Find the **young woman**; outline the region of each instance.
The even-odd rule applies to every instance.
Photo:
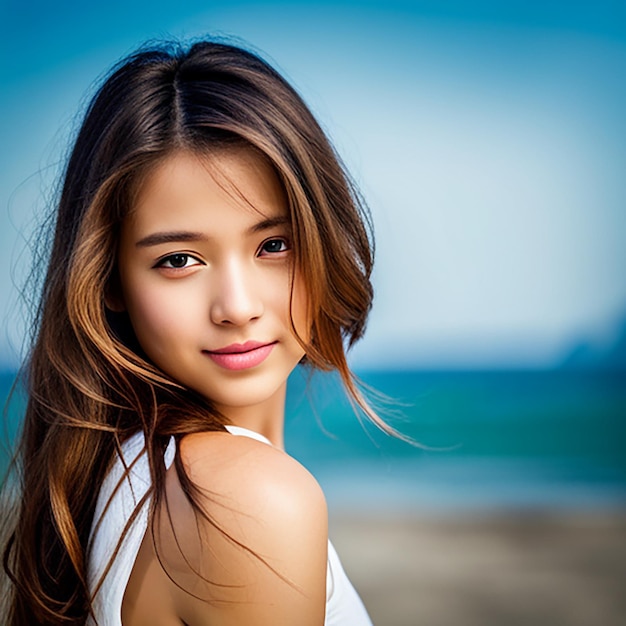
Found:
[[[33,344],[25,378],[29,398],[19,450],[20,500],[3,558],[12,585],[6,624],[187,625],[191,626],[369,624],[369,618],[328,540],[326,502],[316,480],[282,449],[286,379],[297,364],[339,372],[351,398],[385,429],[360,395],[346,362],[345,349],[361,336],[371,303],[371,243],[359,198],[322,130],[294,90],[263,60],[241,48],[204,41],[188,48],[165,46],[136,53],[114,69],[89,106],[66,169]]]

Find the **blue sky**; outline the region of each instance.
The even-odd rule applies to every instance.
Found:
[[[30,261],[26,241],[43,215],[79,112],[96,81],[112,63],[146,39],[217,34],[252,44],[296,85],[327,129],[370,202],[377,231],[376,301],[367,336],[355,353],[354,363],[363,367],[459,367],[548,366],[559,362],[578,342],[588,342],[600,349],[609,346],[626,318],[626,185],[626,4],[622,2],[320,2],[193,2],[22,3],[13,0],[1,3],[0,136],[4,149],[0,155],[0,363],[12,363],[18,350],[26,313],[18,295]]]

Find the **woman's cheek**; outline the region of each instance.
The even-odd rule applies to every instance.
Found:
[[[186,333],[192,331],[192,314],[195,304],[191,302],[189,297],[179,293],[170,293],[164,290],[140,290],[135,290],[135,297],[129,308],[129,314],[138,339],[144,350],[153,357],[170,346],[183,338]]]

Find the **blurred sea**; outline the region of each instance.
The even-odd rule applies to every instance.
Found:
[[[564,370],[547,371],[387,372],[361,372],[361,381],[390,398],[390,402],[379,405],[388,422],[418,443],[420,447],[386,436],[369,424],[361,425],[347,403],[334,376],[315,376],[308,386],[302,372],[292,375],[288,406],[286,449],[308,467],[321,483],[331,506],[343,510],[365,509],[370,513],[441,511],[544,508],[622,508],[626,503],[626,370]],[[316,416],[311,413],[310,405],[316,406]]]
[[[544,508],[622,508],[626,502],[626,371],[612,370],[492,371],[445,372],[404,371],[396,372],[360,372],[360,379],[390,400],[375,402],[388,423],[418,442],[416,446],[388,436],[354,414],[335,375],[321,374],[309,375],[306,370],[298,370],[290,378],[287,408],[286,449],[317,477],[325,491],[331,510],[387,514],[391,511],[411,513],[432,511]],[[14,435],[22,403],[19,398],[10,407],[5,419],[3,442]],[[15,374],[8,372],[0,375],[0,399],[4,402]],[[7,456],[3,447],[0,468],[5,468]]]

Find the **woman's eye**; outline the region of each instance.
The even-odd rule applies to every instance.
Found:
[[[156,267],[159,267],[173,269],[183,269],[199,263],[192,255],[179,253],[167,256],[162,259],[157,263]]]
[[[274,254],[278,253],[285,252],[290,249],[285,239],[270,239],[263,243],[260,250],[260,254]]]

